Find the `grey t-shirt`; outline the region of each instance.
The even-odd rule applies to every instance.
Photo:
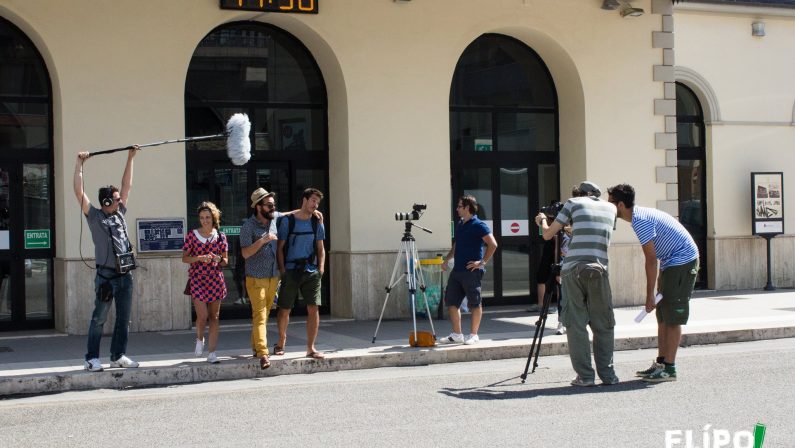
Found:
[[[86,219],[91,233],[95,249],[95,256],[97,265],[115,269],[115,255],[114,250],[110,243],[112,242],[115,247],[116,253],[122,253],[130,251],[131,249],[124,216],[127,210],[123,203],[117,212],[109,215],[104,213],[102,210],[91,205]]]

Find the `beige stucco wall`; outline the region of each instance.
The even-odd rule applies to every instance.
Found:
[[[791,57],[795,49],[795,12],[787,16],[771,15],[786,12],[776,9],[743,14],[741,8],[730,14],[706,11],[676,10],[676,62],[683,70],[684,76],[679,80],[693,89],[701,100],[705,113],[707,145],[708,221],[710,286],[717,289],[760,288],[766,284],[766,254],[764,240],[751,236],[751,196],[750,173],[756,171],[780,171],[784,173],[785,218],[792,216],[795,211],[790,178],[795,160],[792,150],[795,143],[795,118],[792,113],[795,100],[795,58]],[[795,285],[791,262],[795,255],[791,241],[792,225],[785,219],[785,236],[776,237],[773,243],[773,285],[789,287]],[[751,23],[762,20],[766,26],[766,37],[751,36]]]
[[[663,84],[652,79],[653,66],[662,63],[662,50],[652,47],[652,32],[661,30],[661,15],[651,14],[651,0],[633,2],[647,11],[643,17],[622,19],[616,11],[603,11],[598,1],[566,0],[445,0],[401,2],[363,0],[323,1],[318,16],[221,11],[216,2],[188,0],[119,2],[26,0],[9,0],[0,5],[0,14],[27,32],[44,56],[53,82],[55,121],[55,175],[56,217],[58,259],[70,263],[93,252],[87,233],[79,247],[80,219],[72,192],[71,177],[76,152],[181,137],[184,131],[184,82],[190,58],[200,39],[220,24],[241,20],[256,20],[280,26],[301,40],[317,60],[326,82],[329,104],[330,193],[334,207],[330,229],[335,272],[347,272],[374,254],[387,253],[387,263],[398,247],[402,226],[392,219],[395,211],[404,211],[414,202],[427,202],[428,211],[421,223],[437,232],[418,236],[418,248],[433,252],[447,247],[450,214],[449,91],[455,64],[466,46],[483,33],[501,33],[518,39],[537,51],[552,72],[560,104],[561,187],[563,192],[586,177],[605,187],[625,181],[637,187],[639,203],[653,204],[666,198],[666,186],[657,180],[654,167],[665,166],[665,151],[655,149],[655,133],[664,132],[664,119],[654,114],[654,100],[663,97]],[[144,150],[136,160],[135,179],[128,218],[181,217],[185,208],[184,148],[179,144]],[[365,292],[383,288],[383,275],[350,277],[332,279],[333,302],[340,304],[334,313],[359,317],[369,316],[372,302],[380,304],[383,297]],[[120,181],[124,154],[92,158],[86,165],[86,190],[92,193],[102,184]],[[90,281],[91,271],[65,267],[57,290],[72,295],[73,283]],[[620,225],[614,241],[631,246],[637,241],[627,225]],[[144,291],[144,302],[164,293],[177,298],[181,291]],[[617,296],[634,302],[633,284],[618,289]],[[72,297],[56,297],[56,307],[68,307]],[[141,281],[154,281],[153,273],[138,271]]]

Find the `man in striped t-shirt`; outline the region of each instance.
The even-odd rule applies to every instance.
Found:
[[[651,367],[635,373],[648,382],[676,381],[675,358],[681,337],[681,325],[686,324],[689,316],[689,300],[694,287],[699,266],[698,249],[689,232],[672,216],[664,212],[650,208],[635,206],[635,192],[633,187],[627,184],[619,184],[609,189],[609,201],[616,205],[619,217],[630,223],[642,246],[645,259],[646,287],[646,311],[649,312],[656,307],[656,315],[658,323],[658,357]],[[655,284],[663,299],[655,306]],[[658,279],[658,259],[659,261],[659,282]]]
[[[548,241],[569,223],[572,227],[572,235],[567,254],[561,268],[562,294],[565,298],[560,318],[567,329],[567,337],[571,362],[577,376],[571,384],[577,386],[595,386],[595,373],[605,385],[617,384],[618,380],[613,367],[614,334],[615,320],[612,304],[612,297],[607,269],[608,265],[608,249],[616,218],[616,208],[608,202],[599,200],[601,192],[594,183],[586,181],[580,184],[579,189],[584,196],[572,198],[567,201],[553,223],[548,226],[546,216],[541,212],[536,218],[536,223],[543,231],[543,238]],[[589,325],[593,334],[593,348],[596,373],[591,365],[591,350],[587,329]]]

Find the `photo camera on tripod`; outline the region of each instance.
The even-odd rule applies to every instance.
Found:
[[[540,212],[551,218],[556,217],[563,208],[564,204],[560,202],[556,202],[547,206],[541,207]]]
[[[419,204],[415,203],[412,207],[412,211],[407,213],[395,213],[395,217],[396,221],[408,221],[417,220],[423,215],[423,210],[427,209],[427,204]]]

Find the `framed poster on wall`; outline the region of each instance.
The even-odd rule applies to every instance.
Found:
[[[185,236],[185,220],[181,218],[157,219],[148,219],[145,218],[136,220],[137,226],[138,245],[137,250],[140,253],[149,253],[181,251]]]
[[[784,207],[783,172],[751,172],[752,201],[752,235],[776,235],[784,233]]]

